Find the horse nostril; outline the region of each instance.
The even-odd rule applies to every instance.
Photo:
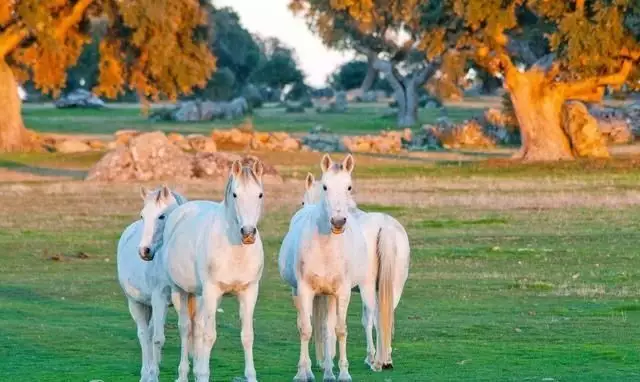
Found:
[[[331,220],[331,224],[335,227],[339,228],[343,227],[346,223],[346,217],[342,217],[340,218],[332,218]]]
[[[150,249],[149,247],[145,247],[143,248],[143,252],[145,255],[149,255],[150,253]]]
[[[241,230],[241,235],[245,237],[255,235],[256,231],[257,231],[255,227],[248,227],[242,226],[240,232]]]

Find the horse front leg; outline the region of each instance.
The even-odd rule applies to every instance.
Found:
[[[324,366],[323,364],[324,374],[323,378],[324,382],[330,382],[335,381],[335,377],[333,371],[334,364],[332,363],[336,353],[336,338],[337,306],[336,296],[329,295],[331,296],[327,296],[327,306],[326,333],[324,351]]]
[[[351,294],[350,286],[348,284],[340,293],[338,296],[337,307],[337,321],[335,333],[338,341],[340,357],[339,360],[339,368],[340,372],[338,377],[338,381],[343,382],[351,382],[352,380],[348,370],[347,347],[347,312]]]
[[[195,347],[194,352],[194,371],[196,382],[209,382],[210,372],[209,364],[211,351],[215,343],[217,335],[216,324],[216,310],[223,293],[217,286],[208,281],[203,287],[203,291],[201,304],[197,304],[194,334],[194,343]]]
[[[243,345],[245,360],[245,369],[244,374],[247,382],[257,382],[253,354],[253,345],[254,337],[253,318],[255,306],[258,296],[259,285],[257,282],[249,286],[238,296],[240,316],[242,324],[241,335],[242,347]]]
[[[313,305],[314,293],[308,286],[301,284],[298,287],[298,294],[296,300],[296,305],[298,313],[297,322],[300,338],[300,356],[298,366],[298,371],[294,379],[295,382],[310,382],[315,380],[311,367],[311,361],[309,353],[309,343],[312,333],[311,317]]]
[[[152,360],[151,347],[151,336],[149,323],[151,315],[151,308],[128,298],[129,311],[137,326],[137,335],[140,343],[142,363],[140,374],[140,382],[146,382],[148,378],[150,365]]]
[[[148,381],[153,382],[158,381],[159,375],[159,367],[162,356],[162,349],[165,342],[165,333],[164,333],[167,310],[168,310],[168,301],[169,297],[167,289],[158,289],[152,293],[152,315],[151,319],[153,331],[152,342],[153,347],[152,352],[152,362],[150,368]]]
[[[178,378],[175,382],[188,382],[189,364],[189,345],[192,328],[192,324],[188,306],[188,294],[185,292],[176,290],[172,292],[172,300],[178,314],[178,322],[181,345],[181,355],[178,370]]]

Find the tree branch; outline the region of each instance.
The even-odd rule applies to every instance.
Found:
[[[14,49],[28,36],[28,32],[26,28],[20,27],[16,25],[15,27],[8,29],[0,35],[0,60],[2,60]]]
[[[70,28],[80,22],[84,16],[84,13],[94,0],[79,0],[73,7],[69,15],[59,20],[59,23],[55,29],[54,36],[59,39],[63,38]],[[15,27],[5,30],[0,36],[0,59],[3,59],[25,40],[30,34],[26,27],[20,27],[16,25]]]
[[[597,89],[609,85],[622,85],[626,80],[633,66],[632,60],[624,60],[618,73],[602,76],[592,77],[577,81],[567,82],[560,84],[563,93],[567,99],[579,99],[588,96],[592,97]]]
[[[59,24],[55,29],[55,37],[59,39],[63,37],[71,27],[78,24],[82,19],[87,8],[91,5],[94,0],[79,0],[74,6],[70,14],[62,19]]]
[[[404,92],[404,88],[401,81],[397,78],[393,70],[393,64],[389,61],[378,58],[374,60],[373,64],[373,68],[385,74],[389,81],[389,83],[393,89],[393,90],[402,94]]]
[[[414,80],[416,85],[420,85],[425,82],[435,74],[439,67],[439,60],[434,60],[428,64],[417,73]]]

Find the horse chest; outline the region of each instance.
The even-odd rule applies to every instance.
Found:
[[[300,272],[304,280],[316,293],[333,295],[337,293],[348,277],[348,270],[343,252],[342,241],[327,239],[321,237],[316,239],[314,245],[308,253],[310,256],[303,256],[300,263]]]
[[[260,257],[255,251],[245,250],[238,248],[230,251],[228,256],[222,257],[213,261],[211,265],[211,273],[219,288],[225,293],[240,293],[246,289],[250,284],[259,280],[263,266],[263,262]]]

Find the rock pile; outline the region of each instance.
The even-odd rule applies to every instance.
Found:
[[[598,122],[589,112],[584,104],[578,101],[571,101],[566,103],[562,113],[562,124],[565,131],[571,142],[571,144],[576,156],[580,157],[603,158],[609,158],[609,153],[606,144],[606,140],[599,128]]]
[[[625,144],[633,142],[635,135],[640,134],[640,104],[637,104],[637,113],[633,104],[627,109],[594,106],[589,109],[589,113],[596,119],[601,132],[609,143],[614,144]],[[636,128],[635,132],[632,126],[635,116]]]
[[[514,116],[499,109],[493,108],[488,108],[479,120],[487,136],[491,138],[496,144],[514,145],[520,143],[520,136],[517,119],[515,120]]]
[[[403,149],[403,141],[410,141],[412,138],[411,129],[406,129],[403,131],[382,131],[380,135],[370,135],[349,137],[345,137],[343,140],[344,145],[348,151],[353,152],[384,153],[400,153]]]
[[[55,108],[101,108],[105,107],[104,101],[89,91],[85,89],[76,89],[58,98],[54,103]]]
[[[321,125],[318,125],[311,129],[309,134],[303,137],[301,141],[304,150],[309,150],[321,152],[342,152],[347,151],[341,136],[332,133],[330,129],[326,128]]]
[[[436,125],[425,125],[414,135],[413,139],[407,142],[406,145],[410,150],[425,150],[443,148],[492,148],[496,146],[495,141],[488,136],[481,125],[475,120],[468,120],[456,126],[446,119],[440,119]]]
[[[219,102],[195,100],[181,102],[174,108],[157,110],[152,113],[149,118],[154,121],[171,121],[186,122],[209,121],[219,119],[229,119],[238,118],[247,115],[250,110],[249,105],[244,97],[239,97],[227,102]]]
[[[137,135],[106,154],[89,172],[85,180],[90,181],[98,181],[117,182],[121,181],[180,180],[210,178],[214,179],[226,177],[231,164],[235,160],[242,159],[247,162],[258,160],[253,156],[242,157],[231,153],[205,152],[201,151],[195,153],[185,152],[170,141],[163,132],[152,132]],[[264,163],[265,167],[265,181],[283,181],[274,166]]]

